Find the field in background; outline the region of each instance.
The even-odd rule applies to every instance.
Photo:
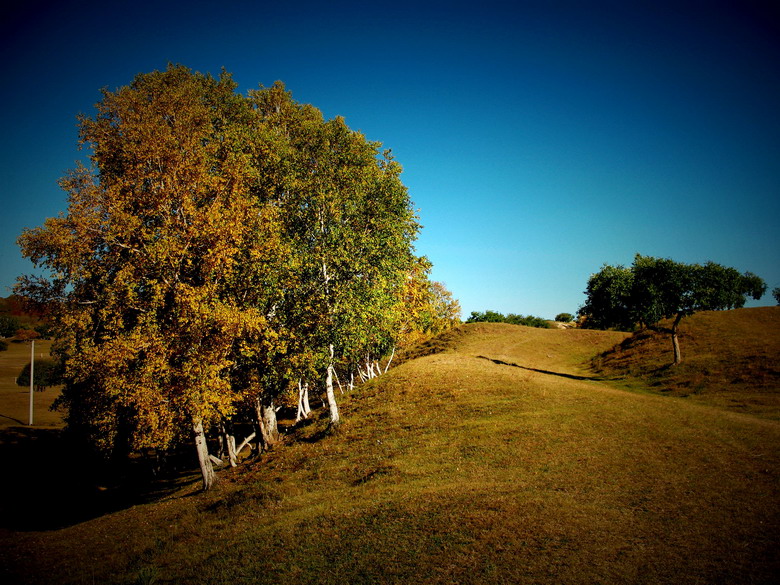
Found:
[[[16,385],[16,379],[24,366],[30,363],[31,353],[30,342],[8,342],[8,349],[0,352],[0,430],[13,426],[27,425],[29,421],[29,387],[21,387]],[[60,413],[50,411],[50,407],[60,392],[59,387],[51,387],[42,392],[34,391],[34,411],[33,422],[35,427],[50,428],[58,428],[62,426],[62,418]],[[51,345],[51,340],[36,340],[35,345],[36,359],[48,358]]]
[[[362,583],[707,584],[774,583],[780,567],[780,422],[641,386],[640,380],[588,368],[590,358],[623,342],[629,334],[579,330],[543,330],[503,324],[467,325],[408,354],[405,362],[341,399],[345,423],[336,435],[327,435],[325,413],[294,430],[276,450],[238,469],[221,471],[215,491],[199,494],[197,478],[153,500],[61,527],[20,523],[10,528],[0,512],[0,579],[4,583]],[[58,487],[83,471],[77,458],[70,462],[71,474],[48,478],[53,501],[68,504],[58,496]],[[776,328],[753,329],[752,336],[777,339]],[[683,360],[693,360],[694,347],[682,338]],[[721,314],[728,319],[752,314],[744,310]]]

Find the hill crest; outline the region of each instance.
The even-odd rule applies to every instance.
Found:
[[[667,328],[670,322],[661,322],[658,330],[646,330],[635,333],[593,359],[592,364],[595,372],[622,382],[631,387],[643,387],[657,393],[689,399],[712,405],[780,420],[780,307],[758,307],[721,311],[702,311],[682,320],[680,324],[680,342],[683,360],[678,366],[672,366],[672,347]]]

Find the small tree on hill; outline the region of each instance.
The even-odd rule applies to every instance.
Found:
[[[772,292],[773,297],[774,297],[777,304],[780,305],[780,287],[775,287]]]
[[[592,323],[599,323],[606,327],[637,323],[648,327],[664,319],[674,319],[670,330],[674,352],[674,365],[680,364],[681,359],[678,336],[678,327],[682,318],[703,310],[723,310],[743,307],[748,296],[759,300],[766,290],[766,285],[762,279],[751,273],[740,274],[737,270],[711,262],[702,265],[678,263],[672,260],[637,255],[631,268],[604,266],[600,272],[591,276],[586,293],[589,297],[580,312]]]

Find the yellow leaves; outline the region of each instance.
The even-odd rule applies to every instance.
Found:
[[[68,293],[58,318],[70,380],[84,395],[74,394],[73,403],[93,401],[100,432],[109,438],[119,418],[133,429],[135,446],[166,445],[175,438],[177,425],[195,418],[208,422],[232,415],[238,402],[253,393],[278,392],[300,375],[312,375],[326,355],[322,351],[337,340],[341,356],[390,345],[402,321],[402,302],[407,301],[417,327],[432,297],[424,265],[402,294],[400,276],[410,263],[411,242],[418,228],[396,162],[378,157],[380,145],[349,129],[342,118],[326,122],[317,108],[296,103],[282,85],[250,93],[249,100],[235,94],[235,85],[227,76],[218,80],[176,66],[165,70],[138,76],[129,86],[105,93],[94,118],[81,117],[81,139],[92,146],[94,169],[78,168],[61,182],[70,197],[68,214],[20,237],[24,252],[60,275],[57,285]]]

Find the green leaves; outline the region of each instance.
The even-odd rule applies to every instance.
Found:
[[[751,273],[740,274],[736,269],[709,262],[702,264],[686,264],[667,259],[636,255],[634,262],[630,268],[606,266],[590,277],[586,291],[587,299],[579,314],[586,317],[588,326],[599,328],[616,327],[630,329],[637,323],[651,325],[663,319],[688,315],[700,310],[721,310],[743,307],[748,296],[758,300],[767,288],[763,280]]]
[[[80,142],[90,147],[90,167],[78,166],[60,182],[69,200],[67,213],[21,235],[22,253],[51,274],[49,280],[26,278],[19,281],[17,291],[51,305],[66,385],[61,404],[68,408],[68,425],[81,429],[108,453],[118,446],[164,449],[190,434],[194,420],[207,427],[235,415],[241,404],[274,394],[327,368],[390,352],[403,333],[404,291],[416,261],[411,248],[419,227],[397,163],[380,146],[348,128],[343,119],[325,120],[317,108],[296,103],[281,82],[240,96],[231,77],[223,73],[218,79],[172,65],[165,70],[138,75],[130,85],[104,93],[93,117],[80,116]],[[454,303],[446,289],[431,287],[424,293],[434,319],[450,318]]]
[[[579,315],[585,316],[585,327],[631,329],[638,323],[648,327],[662,320],[674,318],[672,334],[676,365],[681,360],[677,336],[677,326],[682,318],[701,310],[723,310],[743,307],[748,295],[757,300],[765,293],[766,286],[763,280],[751,273],[740,274],[737,270],[711,262],[704,264],[685,264],[666,259],[637,255],[630,269],[605,265],[600,272],[591,276],[588,282],[586,303],[579,311]]]

